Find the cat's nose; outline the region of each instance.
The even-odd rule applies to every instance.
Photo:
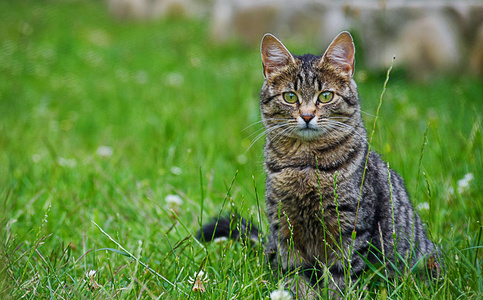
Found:
[[[308,114],[303,114],[305,115],[301,115],[301,118],[307,123],[309,123],[315,116],[316,115]]]

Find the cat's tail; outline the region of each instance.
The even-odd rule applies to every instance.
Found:
[[[257,227],[251,222],[236,215],[230,215],[230,216],[219,218],[215,218],[209,223],[203,226],[196,235],[197,239],[204,242],[209,242],[214,240],[227,238],[237,240],[244,242],[248,242],[252,244],[259,243],[260,241],[260,233]]]

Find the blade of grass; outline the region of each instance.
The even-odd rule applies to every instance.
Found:
[[[121,249],[125,252],[125,254],[121,254],[127,256],[133,259],[140,264],[150,271],[153,274],[160,278],[167,283],[178,290],[179,291],[184,294],[187,295],[184,291],[180,290],[176,285],[160,274],[147,265],[145,264],[127,250],[115,240],[107,233],[97,224],[93,221],[91,222],[105,235],[114,243]]]

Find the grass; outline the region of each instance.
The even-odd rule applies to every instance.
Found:
[[[246,151],[259,131],[258,93],[263,80],[258,48],[245,46],[235,41],[221,46],[210,40],[207,23],[202,20],[169,19],[149,23],[119,22],[106,15],[104,5],[95,1],[25,1],[0,1],[0,184],[1,214],[0,297],[5,298],[81,298],[117,299],[146,298],[177,299],[182,297],[222,299],[267,298],[270,292],[278,288],[278,280],[263,260],[263,250],[228,241],[202,246],[193,237],[200,224],[219,214],[223,202],[225,213],[233,210],[250,217],[266,231],[267,222],[263,212],[264,177],[261,139]],[[481,128],[483,105],[481,79],[464,76],[442,77],[427,83],[409,82],[404,73],[395,69],[392,74],[379,115],[372,145],[405,179],[408,190],[432,238],[443,250],[447,271],[437,285],[428,285],[408,273],[389,280],[376,268],[361,279],[368,289],[356,289],[347,297],[390,298],[476,299],[483,297],[482,253],[483,175],[483,141]],[[366,125],[371,130],[385,76],[365,71],[358,65],[356,73]],[[192,292],[195,283],[188,282],[201,269],[210,280],[204,284],[205,293]],[[165,201],[168,195],[179,195],[184,202],[172,212]],[[458,192],[458,181],[470,172],[475,176],[467,188]],[[305,46],[289,44],[289,48],[307,50]],[[112,154],[102,152],[101,145],[110,147]]]

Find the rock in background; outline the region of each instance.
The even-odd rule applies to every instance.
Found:
[[[152,19],[175,14],[190,17],[202,17],[209,18],[211,25],[211,33],[215,41],[222,43],[233,38],[240,39],[250,45],[257,46],[264,33],[271,32],[284,41],[293,41],[303,44],[319,45],[321,49],[325,49],[335,35],[343,30],[349,30],[358,40],[357,49],[361,52],[366,67],[374,70],[387,68],[394,55],[397,59],[394,64],[407,68],[411,75],[418,79],[424,79],[439,73],[469,72],[475,74],[483,75],[483,1],[327,1],[305,0],[292,1],[286,0],[108,0],[110,11],[119,18]]]

